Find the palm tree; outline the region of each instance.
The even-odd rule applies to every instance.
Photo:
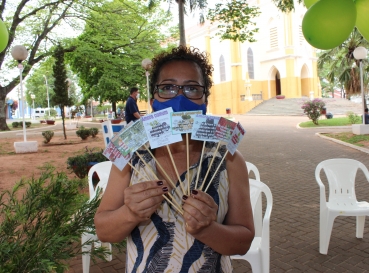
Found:
[[[360,77],[360,61],[355,59],[353,55],[354,50],[358,47],[361,46],[368,48],[369,44],[355,27],[347,40],[339,46],[330,50],[323,51],[319,54],[318,65],[319,70],[327,69],[326,75],[321,75],[331,83],[337,83],[338,82],[344,87],[348,100],[352,95],[361,94]],[[368,77],[364,74],[364,92],[366,92],[368,88]],[[368,60],[362,60],[364,69],[368,70]]]

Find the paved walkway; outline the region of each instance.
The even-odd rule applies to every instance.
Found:
[[[328,251],[328,255],[320,255],[319,250],[319,189],[314,176],[315,169],[318,163],[328,158],[352,158],[360,161],[369,167],[369,157],[367,153],[316,136],[316,132],[331,132],[350,131],[350,128],[341,128],[299,129],[296,125],[302,121],[307,121],[307,117],[287,116],[282,117],[274,116],[264,116],[236,115],[236,120],[241,122],[247,132],[239,148],[246,160],[255,164],[259,169],[262,181],[270,187],[274,200],[270,226],[271,234],[271,272],[369,272],[369,223],[367,219],[363,239],[356,239],[355,234],[355,217],[338,217],[335,221]],[[91,262],[90,273],[101,272],[125,272],[124,262],[125,254],[115,254],[111,262],[100,261],[95,265]],[[364,179],[364,175],[360,171],[357,177],[356,192],[358,200],[369,200],[369,183]],[[233,261],[234,273],[251,272],[249,264],[245,261]],[[70,273],[82,272],[81,258],[71,261]]]

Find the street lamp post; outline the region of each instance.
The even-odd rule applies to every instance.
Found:
[[[33,102],[33,118],[35,121],[35,104],[34,106],[35,95],[32,93],[30,96]]]
[[[48,107],[49,117],[50,115],[50,106],[49,97],[48,84],[46,75],[43,75],[43,76],[45,79],[46,89],[47,93]]]
[[[147,83],[147,93],[148,107],[147,112],[149,115],[150,111],[150,100],[149,83],[149,74],[150,76],[149,70],[151,69],[152,63],[151,59],[144,59],[141,64],[143,68],[144,68],[146,72],[145,72]]]
[[[16,154],[17,153],[24,153],[37,152],[38,148],[38,142],[36,141],[28,141],[27,143],[26,131],[25,116],[25,112],[23,92],[23,87],[22,76],[23,68],[22,61],[24,61],[28,56],[28,52],[26,48],[21,45],[17,45],[12,48],[11,53],[12,57],[17,61],[18,61],[18,67],[20,74],[20,85],[19,83],[21,93],[22,103],[23,128],[24,142],[14,142],[14,146]]]
[[[355,49],[353,53],[355,59],[360,61],[360,83],[361,87],[362,105],[362,111],[363,115],[362,122],[365,126],[365,98],[363,86],[363,81],[362,64],[362,60],[366,58],[367,56],[367,49],[361,46]]]
[[[11,53],[12,57],[17,61],[18,61],[18,66],[20,78],[20,87],[22,103],[22,110],[23,124],[23,128],[24,142],[28,141],[27,140],[26,135],[25,114],[24,99],[23,95],[22,76],[23,68],[22,61],[24,61],[28,56],[28,52],[26,48],[24,46],[20,45],[17,45],[12,48]]]

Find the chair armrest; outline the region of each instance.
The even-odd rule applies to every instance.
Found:
[[[322,168],[321,167],[319,163],[315,171],[315,176],[316,182],[317,182],[320,189],[320,204],[323,205],[323,204],[325,205],[327,201],[326,202],[325,188],[324,184],[322,182],[320,177],[320,173]]]

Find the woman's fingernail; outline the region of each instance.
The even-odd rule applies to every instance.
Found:
[[[158,181],[157,184],[159,186],[163,185],[163,181]]]
[[[198,193],[198,191],[197,190],[193,190],[190,192],[194,195],[197,195]]]
[[[164,187],[162,188],[163,192],[168,192],[168,187]]]
[[[182,198],[183,200],[187,200],[188,196],[187,195],[183,195]]]

